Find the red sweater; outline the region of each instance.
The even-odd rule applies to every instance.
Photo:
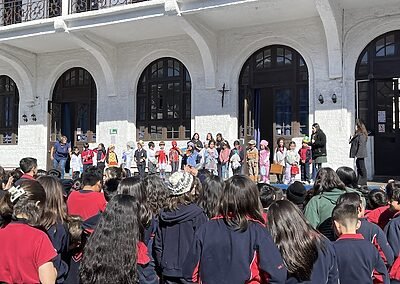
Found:
[[[72,191],[68,198],[67,203],[68,215],[76,215],[81,216],[83,220],[87,220],[88,218],[92,217],[100,212],[104,211],[107,203],[105,199],[104,194],[100,192],[96,192],[88,190],[82,190],[78,191]]]

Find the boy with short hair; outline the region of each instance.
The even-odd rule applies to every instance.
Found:
[[[102,186],[102,182],[103,176],[101,170],[94,166],[91,166],[84,172],[82,177],[83,187],[81,190],[76,191],[72,191],[68,198],[67,203],[67,209],[69,215],[77,215],[81,217],[83,221],[84,221],[104,211],[107,203],[103,193],[101,192]]]
[[[358,214],[357,207],[351,204],[344,203],[336,205],[332,214],[332,218],[334,222],[335,231],[339,237],[337,241],[333,243],[336,253],[339,273],[340,283],[373,283],[373,273],[382,277],[383,283],[389,284],[389,279],[387,269],[378,251],[369,241],[364,239],[364,237],[356,232],[360,226],[360,222],[358,219]]]

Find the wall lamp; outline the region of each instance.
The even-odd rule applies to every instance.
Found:
[[[318,97],[318,101],[321,103],[319,104],[323,104],[324,103],[324,99],[321,93]]]
[[[331,98],[333,103],[335,104],[337,101],[337,97],[335,93],[334,93]]]
[[[36,115],[34,114],[31,115],[31,120],[33,121],[37,121]]]
[[[28,122],[28,119],[26,114],[24,114],[23,113],[22,118],[24,122]]]

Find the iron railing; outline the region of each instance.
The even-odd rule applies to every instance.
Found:
[[[0,0],[0,25],[6,26],[8,25],[30,21],[34,20],[43,19],[59,16],[61,15],[61,9],[62,7],[61,0],[11,0],[13,1],[5,0]]]
[[[14,145],[18,144],[18,136],[16,131],[10,132],[6,130],[7,131],[1,131],[0,129],[0,145],[4,144],[7,145]]]
[[[70,13],[78,13],[97,10],[116,6],[142,2],[147,1],[151,1],[149,0],[70,0]]]

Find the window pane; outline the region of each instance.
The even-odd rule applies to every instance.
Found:
[[[275,115],[276,131],[276,135],[285,135],[289,136],[292,135],[291,127],[292,117],[292,103],[291,101],[292,93],[291,89],[280,89],[275,91],[274,95],[275,105]]]
[[[385,49],[384,51],[385,43],[385,39],[383,38],[379,40],[376,43],[376,56],[385,56]]]
[[[309,110],[308,112],[309,104],[309,99],[308,88],[304,86],[300,87],[299,94],[299,116],[300,130],[300,134],[304,135],[308,135],[309,133],[309,127],[308,129],[309,122],[308,118]]]
[[[291,51],[286,49],[285,52],[285,64],[291,64],[292,62],[292,53]]]
[[[261,52],[257,54],[256,57],[256,69],[262,69],[263,67],[263,58],[264,60],[263,52]]]

